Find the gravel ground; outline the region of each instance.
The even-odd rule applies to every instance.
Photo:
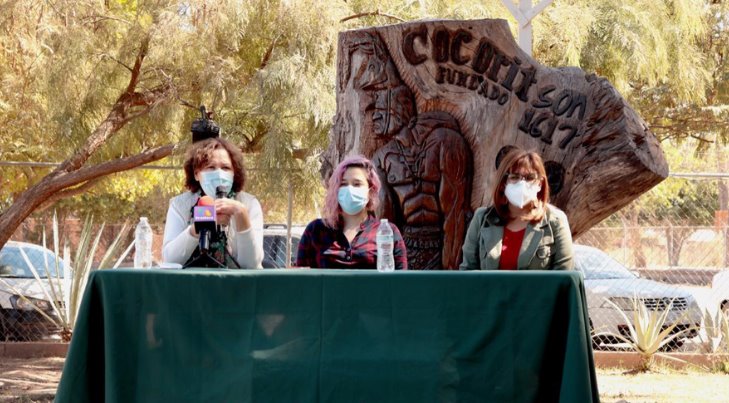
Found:
[[[597,369],[601,401],[605,403],[661,403],[686,402],[697,403],[720,402],[724,403],[729,401],[729,374],[709,373],[697,370],[681,371],[660,368],[651,372],[634,374],[628,373],[621,369]],[[13,359],[4,357],[0,362],[0,402],[52,402],[61,374],[64,358]]]

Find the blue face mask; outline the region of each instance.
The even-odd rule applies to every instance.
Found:
[[[369,189],[365,187],[343,186],[339,188],[338,195],[338,201],[340,206],[344,212],[350,215],[354,215],[360,213],[366,206],[369,200]]]
[[[217,186],[223,186],[226,196],[232,188],[234,180],[234,174],[220,169],[216,169],[214,170],[200,171],[200,184],[205,195],[215,198]]]

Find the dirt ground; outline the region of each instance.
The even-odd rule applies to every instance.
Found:
[[[0,402],[21,402],[25,403],[38,402],[53,402],[65,358],[46,358],[20,359],[3,357],[0,361]]]
[[[658,403],[689,402],[693,403],[724,402],[729,401],[729,374],[709,373],[698,370],[679,371],[669,369],[659,368],[649,373],[630,374],[621,369],[597,369],[601,401],[605,403]],[[37,402],[52,402],[59,382],[64,360],[60,358],[17,359],[3,358],[0,362],[0,402],[28,403]]]
[[[724,403],[729,402],[729,374],[723,373],[711,373],[700,370],[685,370],[681,371],[663,368],[658,368],[648,373],[629,374],[622,369],[598,369],[598,386],[600,391],[601,403],[618,403],[622,402],[635,403],[683,403],[687,402],[696,403]]]

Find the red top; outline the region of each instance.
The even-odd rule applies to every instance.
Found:
[[[504,227],[504,233],[502,245],[501,256],[499,262],[499,270],[516,270],[518,265],[518,259],[519,253],[525,232],[526,228],[519,231],[511,231],[506,227]]]

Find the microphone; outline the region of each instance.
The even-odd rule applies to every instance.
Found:
[[[223,235],[225,234],[223,230],[219,224],[216,228],[216,235],[217,239],[222,239],[224,248],[227,248],[227,237]],[[221,185],[216,187],[215,198],[218,199],[226,198],[227,195],[225,187]]]
[[[223,185],[216,187],[215,195],[216,199],[225,198],[227,198],[227,194],[225,190],[225,186],[221,186]]]
[[[228,252],[227,247],[227,236],[224,230],[219,225],[215,227],[216,233],[215,231],[216,240],[222,242],[223,248],[226,254],[235,265],[239,269],[240,265],[234,257]],[[215,194],[216,199],[222,199],[227,197],[226,187],[222,185],[216,187]],[[209,198],[214,206],[214,201],[207,196],[204,196]]]
[[[206,195],[200,198],[197,205],[193,210],[193,221],[196,231],[200,236],[199,246],[201,254],[207,254],[209,248],[211,233],[216,230],[216,214],[214,201],[211,197]]]

